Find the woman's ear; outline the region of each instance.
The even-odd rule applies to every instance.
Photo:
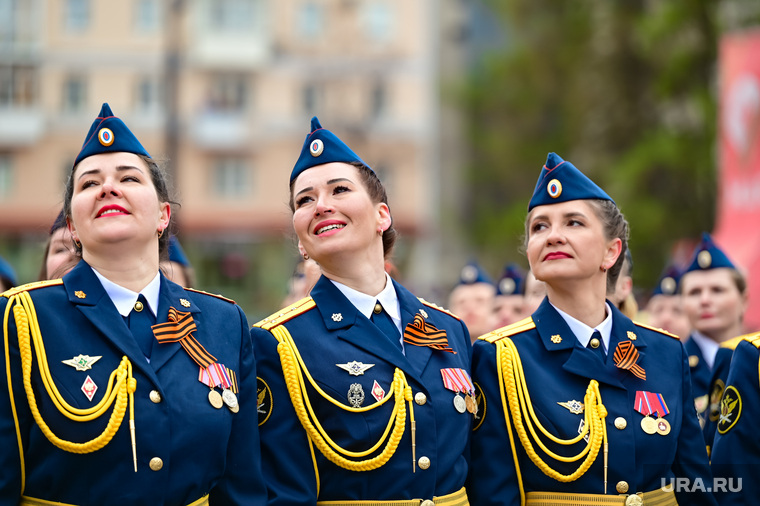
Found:
[[[380,203],[378,206],[378,229],[381,234],[392,226],[392,219],[388,205],[384,203]]]
[[[608,269],[612,267],[616,262],[621,253],[622,249],[622,240],[619,238],[615,238],[608,242],[607,250],[606,250],[602,266],[604,269]]]

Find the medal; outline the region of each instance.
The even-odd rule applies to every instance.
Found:
[[[661,435],[664,436],[669,434],[671,429],[670,424],[663,418],[658,418],[656,421],[656,432]]]
[[[658,428],[655,419],[649,416],[645,416],[641,422],[641,427],[644,432],[651,435],[656,433]]]
[[[454,398],[453,403],[456,410],[460,413],[464,413],[466,410],[466,401],[457,393]]]
[[[214,408],[219,409],[223,406],[223,400],[222,396],[219,392],[212,388],[209,393],[208,398],[209,402]]]
[[[476,408],[476,404],[472,396],[468,394],[465,398],[465,402],[467,411],[474,414]]]
[[[222,395],[223,402],[231,409],[237,408],[239,407],[237,398],[231,390],[232,389],[224,388]]]

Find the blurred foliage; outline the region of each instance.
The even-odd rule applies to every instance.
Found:
[[[506,42],[503,48],[484,54],[474,67],[463,92],[469,148],[467,172],[472,193],[463,211],[472,246],[491,255],[482,258],[495,273],[509,260],[519,259],[527,266],[519,251],[527,205],[548,152],[554,151],[587,174],[613,197],[631,224],[630,245],[635,265],[635,284],[639,287],[653,287],[677,240],[692,239],[713,227],[716,194],[717,50],[720,34],[718,0],[693,0],[688,2],[580,0],[559,3],[553,0],[484,0],[502,24]]]

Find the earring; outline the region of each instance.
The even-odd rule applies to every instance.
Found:
[[[81,243],[78,239],[74,239],[74,242],[76,246],[78,249],[82,249],[82,247]]]
[[[383,236],[384,230],[381,228],[383,227],[378,227],[377,232],[379,233],[377,234]]]
[[[164,231],[165,230],[161,229],[157,231],[158,238],[160,239],[162,236]]]
[[[603,266],[600,266],[600,268],[601,272],[605,273],[607,272],[607,268]]]
[[[304,252],[302,256],[304,261],[309,259],[309,255],[308,254]]]

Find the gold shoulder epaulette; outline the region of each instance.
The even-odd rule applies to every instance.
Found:
[[[680,337],[665,330],[660,328],[658,328],[634,321],[633,323],[637,326],[651,330],[668,336],[678,340],[680,340]]]
[[[447,314],[457,319],[458,320],[462,320],[458,316],[446,309],[426,300],[422,298],[417,298],[425,305],[431,308]]]
[[[258,327],[270,330],[277,326],[282,324],[295,317],[315,307],[315,301],[310,297],[306,297],[278,311],[256,323],[253,327]]]
[[[48,286],[52,286],[59,285],[63,283],[62,279],[54,279],[52,280],[46,280],[24,284],[24,285],[17,286],[7,290],[0,295],[1,296],[9,298],[14,295],[21,292],[28,291]]]
[[[534,328],[536,327],[532,317],[528,317],[524,319],[481,336],[477,339],[489,341],[489,343],[493,343],[504,338],[509,337]]]
[[[735,350],[738,345],[741,341],[746,340],[752,343],[754,338],[758,338],[758,347],[760,347],[760,333],[756,332],[746,334],[732,338],[720,343],[720,347]]]
[[[745,341],[746,340],[755,346],[760,349],[760,332],[756,332],[758,333],[747,334],[749,335],[743,336]]]
[[[186,287],[182,287],[187,291],[188,291],[201,294],[211,296],[220,299],[233,304],[237,304],[234,300],[227,298],[221,295],[207,292],[191,288]]]

